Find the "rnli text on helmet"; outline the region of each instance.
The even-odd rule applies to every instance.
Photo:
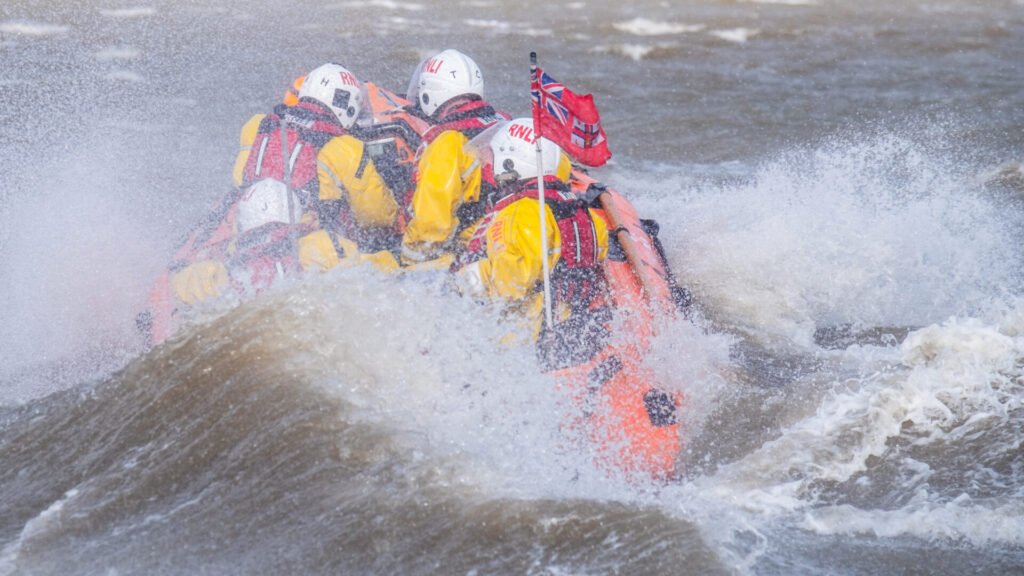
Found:
[[[524,141],[533,145],[536,139],[532,128],[523,124],[513,123],[509,128],[509,135]]]

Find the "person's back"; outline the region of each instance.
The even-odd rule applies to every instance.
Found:
[[[328,269],[345,262],[371,261],[384,269],[398,267],[391,253],[363,254],[378,251],[382,245],[397,245],[399,238],[394,227],[398,206],[360,141],[348,132],[361,113],[364,101],[361,84],[353,74],[338,64],[326,64],[309,73],[293,106],[281,105],[260,120],[240,176],[239,198],[233,211],[235,236],[217,255],[208,255],[176,272],[170,281],[180,301],[190,305],[222,294],[230,286],[244,293],[252,293],[248,286],[264,287],[278,275],[313,269]],[[263,206],[266,220],[258,225],[244,222],[247,203]],[[239,271],[247,280],[238,288]]]
[[[266,114],[259,113],[251,116],[242,126],[239,137],[239,148],[232,172],[232,182],[235,187],[242,187],[245,167],[260,125]],[[298,102],[298,94],[306,78],[304,75],[296,78],[282,97],[282,103],[286,106],[295,106]]]
[[[408,218],[402,241],[403,263],[414,264],[441,257],[452,250],[456,237],[482,216],[485,211],[480,203],[481,175],[477,161],[465,148],[467,141],[495,123],[507,119],[507,115],[496,112],[484,99],[484,85],[481,71],[472,59],[456,50],[448,49],[422,62],[413,75],[407,97],[433,125],[424,137],[418,160],[415,189],[406,207]]]
[[[268,178],[285,182],[305,209],[314,212],[324,230],[356,242],[362,251],[370,252],[397,245],[398,239],[394,226],[399,206],[379,174],[363,143],[349,132],[362,112],[366,100],[362,85],[351,72],[336,64],[327,64],[311,72],[299,91],[299,99],[295,106],[282,106],[262,120],[243,173],[243,186]]]
[[[544,329],[566,341],[557,355],[584,344],[591,349],[578,351],[585,354],[598,344],[590,335],[601,331],[594,323],[595,307],[603,298],[601,263],[607,257],[608,231],[603,219],[592,214],[584,202],[569,190],[562,152],[554,143],[542,138],[542,167],[538,167],[532,119],[520,118],[497,126],[494,131],[479,136],[486,142],[474,142],[484,162],[493,167],[494,177],[499,189],[492,210],[477,226],[470,241],[456,262],[456,278],[461,292],[474,297],[504,301],[527,319],[536,337]],[[543,320],[543,248],[547,244],[555,326],[545,326]],[[545,229],[542,237],[539,192],[541,176],[545,187]]]

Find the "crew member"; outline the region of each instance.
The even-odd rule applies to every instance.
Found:
[[[398,206],[361,141],[349,133],[366,104],[366,96],[361,82],[348,70],[338,64],[326,64],[309,73],[299,92],[299,102],[293,107],[285,107],[263,118],[243,172],[243,186],[268,178],[285,182],[303,208],[314,212],[322,229],[353,241],[365,252],[373,252],[397,243],[394,228]]]
[[[561,175],[564,155],[556,144],[542,138],[542,163],[545,193],[546,240],[548,252],[554,326],[546,326],[544,322],[542,242],[539,197],[539,169],[532,118],[521,118],[498,125],[486,143],[475,142],[483,162],[492,164],[498,191],[492,211],[479,223],[465,249],[455,263],[457,285],[462,293],[474,297],[503,301],[529,321],[535,336],[545,333],[543,355],[554,364],[575,363],[590,357],[602,341],[606,307],[602,306],[604,292],[601,265],[608,253],[608,230],[604,220],[592,212],[583,200],[569,190],[567,175]]]
[[[242,173],[242,186],[236,221],[237,240],[250,231],[241,223],[244,201],[260,191],[256,197],[283,201],[264,224],[286,220],[287,238],[280,238],[282,227],[276,226],[273,236],[274,246],[287,244],[287,248],[272,251],[280,256],[272,268],[283,274],[293,270],[328,269],[343,263],[369,260],[384,268],[397,268],[397,262],[386,247],[397,246],[399,239],[394,231],[398,206],[361,142],[348,132],[362,111],[365,100],[362,84],[350,71],[337,64],[326,64],[310,72],[301,88],[296,106],[280,106],[261,120]],[[189,304],[221,293],[232,279],[225,267],[236,258],[239,245],[236,241],[222,254],[195,262],[175,274],[172,281],[180,300]],[[254,243],[251,250],[261,250]]]
[[[245,166],[260,125],[266,114],[255,114],[247,120],[240,131],[239,144],[239,151],[237,155],[232,174],[234,186],[241,187],[243,179]],[[289,107],[297,105],[299,100],[299,92],[307,76],[303,75],[296,78],[282,97],[283,106]]]
[[[406,207],[408,220],[404,233],[401,252],[404,264],[415,264],[438,258],[452,251],[458,235],[483,216],[485,210],[481,202],[481,172],[479,164],[465,146],[466,142],[493,124],[508,118],[506,114],[498,113],[484,98],[484,82],[480,69],[470,57],[457,50],[447,49],[423,61],[417,68],[412,78],[407,96],[416,110],[433,125],[424,136],[418,159],[415,188]]]

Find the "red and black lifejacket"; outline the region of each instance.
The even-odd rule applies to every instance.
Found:
[[[348,208],[348,198],[324,202],[319,199],[319,183],[317,159],[322,148],[332,139],[349,133],[338,121],[333,112],[321,103],[304,98],[294,107],[280,105],[261,122],[245,167],[243,187],[267,178],[284,182],[290,170],[289,189],[294,192],[302,205],[315,211],[322,227],[360,242],[376,240],[377,232],[364,230],[356,224]],[[360,178],[371,161],[365,147],[355,174]],[[282,135],[288,142],[282,151]],[[289,161],[285,165],[285,154]]]
[[[472,139],[491,126],[511,118],[508,114],[496,111],[491,105],[482,100],[470,100],[440,109],[438,122],[424,133],[417,155],[417,159],[431,142],[444,132],[451,130],[459,131],[468,139]],[[460,204],[456,211],[456,216],[460,223],[459,229],[455,231],[456,236],[468,227],[476,222],[486,214],[486,202],[481,201],[488,197],[487,183],[483,182],[479,201]],[[402,203],[407,221],[412,218],[412,197],[415,189],[409,191]],[[413,180],[418,180],[418,173]]]
[[[566,184],[554,176],[545,176],[545,203],[555,218],[561,239],[560,258],[551,273],[552,293],[555,302],[568,304],[572,312],[588,310],[601,291],[603,275],[599,259],[600,251],[595,223],[584,200],[571,192]],[[456,263],[457,268],[486,257],[486,231],[494,217],[500,210],[524,198],[539,199],[537,178],[522,181],[516,189],[493,204],[484,218],[478,225],[465,250]]]
[[[257,296],[282,278],[299,274],[301,269],[297,259],[297,238],[313,230],[309,225],[297,225],[293,233],[288,224],[275,222],[269,223],[239,235],[236,240],[233,252],[226,262],[231,278],[232,286],[240,296],[249,297]]]
[[[260,180],[271,178],[285,183],[286,175],[290,170],[290,180],[286,183],[292,191],[298,193],[302,200],[308,202],[317,198],[319,193],[319,182],[317,174],[317,158],[321,149],[333,138],[347,133],[330,109],[318,102],[304,99],[291,108],[280,104],[273,113],[267,115],[261,122],[243,173],[243,185],[247,186]],[[282,151],[282,133],[288,142]]]
[[[425,132],[422,138],[421,151],[442,133],[449,130],[454,130],[460,132],[471,139],[487,128],[499,122],[510,119],[509,115],[502,112],[498,112],[489,104],[482,100],[470,100],[452,106],[448,109],[443,108],[436,123],[432,125],[430,129]]]

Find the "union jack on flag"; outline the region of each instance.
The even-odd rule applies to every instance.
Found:
[[[535,128],[539,136],[544,136],[557,144],[574,159],[590,166],[602,166],[611,156],[607,142],[592,95],[577,95],[537,67],[532,70],[531,93]]]
[[[535,105],[546,107],[547,111],[563,125],[569,121],[570,112],[561,102],[564,89],[563,85],[552,78],[538,68],[537,72],[540,76],[539,86],[536,82],[531,90],[531,95],[534,101]]]

